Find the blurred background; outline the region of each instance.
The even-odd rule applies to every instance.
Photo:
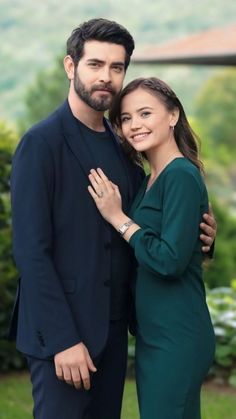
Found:
[[[29,380],[22,357],[15,350],[14,345],[5,340],[16,286],[17,274],[12,258],[11,241],[11,224],[9,194],[9,181],[12,154],[23,132],[31,125],[44,117],[66,98],[68,86],[62,63],[66,41],[75,27],[83,21],[96,17],[104,17],[119,22],[131,32],[136,42],[135,54],[126,76],[125,83],[138,76],[157,76],[170,84],[180,98],[193,128],[201,140],[201,156],[205,165],[207,186],[218,226],[214,260],[207,263],[204,269],[204,278],[207,290],[207,296],[217,340],[217,347],[215,364],[209,374],[203,393],[203,419],[236,419],[236,413],[236,211],[236,128],[236,2],[232,0],[178,0],[172,2],[149,0],[115,0],[69,0],[60,4],[55,0],[44,0],[38,3],[27,0],[0,0],[0,216],[0,419],[26,419],[31,417],[31,401]],[[130,337],[128,375],[124,402],[123,419],[138,418],[133,378],[133,341]]]

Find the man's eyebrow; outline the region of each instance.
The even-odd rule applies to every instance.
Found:
[[[91,58],[87,60],[87,62],[91,62],[104,63],[104,61],[102,60],[100,60],[96,58]]]
[[[90,62],[94,63],[103,64],[105,63],[105,61],[97,59],[98,58],[91,58],[87,60],[88,64]],[[121,61],[116,61],[118,62],[112,62],[111,65],[114,66],[114,65],[117,66],[124,67],[125,65],[125,63]]]
[[[123,62],[118,62],[120,61],[116,62],[113,62],[112,65],[114,65],[124,67],[125,65],[125,63]]]

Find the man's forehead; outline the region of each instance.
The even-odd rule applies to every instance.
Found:
[[[89,40],[84,43],[84,51],[83,58],[86,59],[97,59],[103,61],[103,60],[107,60],[109,57],[109,61],[117,61],[124,62],[125,60],[125,49],[123,45],[121,45],[113,43],[105,42],[94,40]]]

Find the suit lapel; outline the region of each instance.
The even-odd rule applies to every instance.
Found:
[[[83,134],[77,122],[70,109],[68,101],[66,101],[61,108],[61,113],[63,129],[64,136],[67,143],[87,177],[91,169],[95,167],[95,162],[91,153],[87,145],[87,141],[83,141]]]

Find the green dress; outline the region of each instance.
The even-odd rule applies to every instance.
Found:
[[[130,244],[134,249],[138,264],[135,300],[136,300],[137,329],[136,350],[136,373],[138,397],[141,419],[200,419],[200,393],[201,385],[213,361],[215,348],[215,337],[205,298],[205,290],[202,278],[202,259],[199,224],[202,218],[202,214],[208,210],[208,200],[206,188],[199,170],[186,158],[177,158],[168,164],[147,192],[146,191],[148,176],[144,181],[132,206],[130,215],[141,228],[131,236]]]

